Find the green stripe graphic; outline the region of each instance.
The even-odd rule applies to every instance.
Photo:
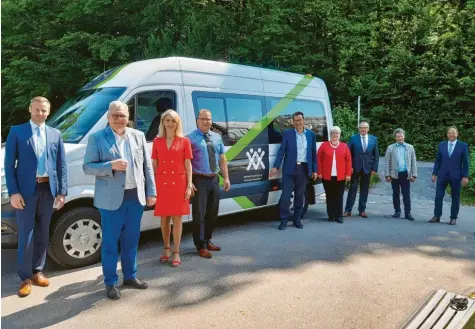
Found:
[[[287,107],[305,88],[312,80],[314,78],[310,76],[305,76],[268,112],[262,119],[253,126],[251,128],[243,137],[226,152],[226,159],[229,161],[233,160],[236,156],[258,136],[272,121],[284,111]]]
[[[249,209],[255,207],[255,204],[248,198],[244,196],[240,196],[238,197],[234,197],[233,200],[237,202],[241,207],[245,209]]]
[[[108,78],[104,80],[94,87],[96,89],[98,88],[112,79],[126,66],[129,64],[125,64],[123,65],[118,67]]]
[[[227,161],[231,161],[263,131],[270,123],[284,111],[287,107],[309,84],[313,78],[312,76],[305,76],[269,111],[269,112],[258,122],[235,144],[225,153]],[[237,202],[243,209],[249,209],[255,207],[255,205],[251,200],[244,196],[234,197],[233,200]],[[222,187],[224,181],[223,177],[219,174],[219,183]]]

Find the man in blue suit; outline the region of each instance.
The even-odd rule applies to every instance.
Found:
[[[32,282],[38,286],[45,287],[49,285],[49,281],[42,272],[44,267],[49,238],[49,226],[55,202],[58,210],[64,206],[64,199],[67,194],[67,172],[64,147],[60,131],[46,125],[45,121],[50,113],[50,103],[45,97],[36,97],[31,100],[29,110],[31,114],[31,121],[18,126],[12,126],[6,141],[5,156],[5,170],[6,182],[12,205],[16,210],[16,214],[18,225],[18,275],[22,281],[18,293],[19,297],[27,297],[31,292]]]
[[[272,169],[270,172],[270,177],[275,176],[281,164],[284,159],[282,178],[282,193],[280,203],[280,211],[281,223],[278,228],[284,230],[290,217],[290,200],[292,192],[294,192],[294,224],[297,228],[302,229],[301,214],[304,204],[304,195],[309,176],[316,180],[317,176],[316,135],[310,130],[304,128],[304,114],[296,111],[293,115],[293,124],[296,129],[290,129],[284,132],[282,142]]]
[[[432,223],[439,222],[442,215],[443,200],[447,184],[451,187],[452,200],[450,221],[449,225],[456,225],[456,220],[459,212],[461,185],[465,186],[468,184],[469,166],[469,161],[468,144],[457,140],[458,134],[457,128],[452,126],[448,128],[447,134],[448,140],[439,144],[432,176],[432,181],[437,183],[435,202],[434,217],[428,222]]]
[[[147,289],[148,285],[136,277],[137,268],[136,261],[137,249],[140,235],[141,219],[145,205],[154,206],[156,199],[156,190],[151,159],[147,146],[145,135],[141,131],[127,127],[129,120],[129,113],[127,104],[119,101],[110,102],[109,110],[107,115],[109,126],[89,136],[83,167],[84,174],[95,176],[94,206],[98,208],[101,215],[101,221],[103,238],[101,254],[103,271],[107,297],[116,300],[120,298],[120,293],[116,286],[118,282],[117,270],[118,244],[120,240],[122,270],[124,277],[123,284],[139,289]]]
[[[348,144],[352,157],[352,163],[353,171],[349,188],[344,215],[346,217],[351,216],[351,212],[355,202],[358,188],[360,184],[360,192],[358,210],[360,216],[367,219],[367,214],[365,212],[369,189],[371,175],[377,174],[379,159],[379,155],[378,142],[376,137],[368,134],[369,130],[369,124],[363,120],[359,126],[359,133],[352,136],[349,141]]]

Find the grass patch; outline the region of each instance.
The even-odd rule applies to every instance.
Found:
[[[467,206],[475,206],[475,194],[472,192],[467,188],[462,187],[460,199],[461,204]],[[450,195],[451,195],[451,191],[450,186],[447,186],[446,192]]]

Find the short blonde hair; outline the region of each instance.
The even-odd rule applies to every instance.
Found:
[[[171,109],[169,109],[162,114],[161,117],[159,128],[159,132],[158,137],[166,137],[166,130],[164,126],[164,121],[167,116],[171,116],[174,122],[178,123],[177,124],[175,135],[179,137],[184,137],[183,132],[182,122],[181,118],[177,112]]]
[[[32,104],[36,102],[38,102],[47,103],[49,108],[50,106],[51,108],[51,105],[48,99],[44,97],[40,96],[37,96],[31,99],[29,108],[31,109]]]
[[[458,133],[458,130],[456,126],[449,126],[447,130],[447,132],[448,132],[453,129],[454,130]]]

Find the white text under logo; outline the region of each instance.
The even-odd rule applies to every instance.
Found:
[[[251,167],[255,170],[259,170],[260,168],[265,169],[265,166],[262,160],[265,154],[265,151],[260,148],[256,151],[255,151],[251,148],[246,154],[249,160],[249,163],[247,167],[248,172],[251,168]]]

